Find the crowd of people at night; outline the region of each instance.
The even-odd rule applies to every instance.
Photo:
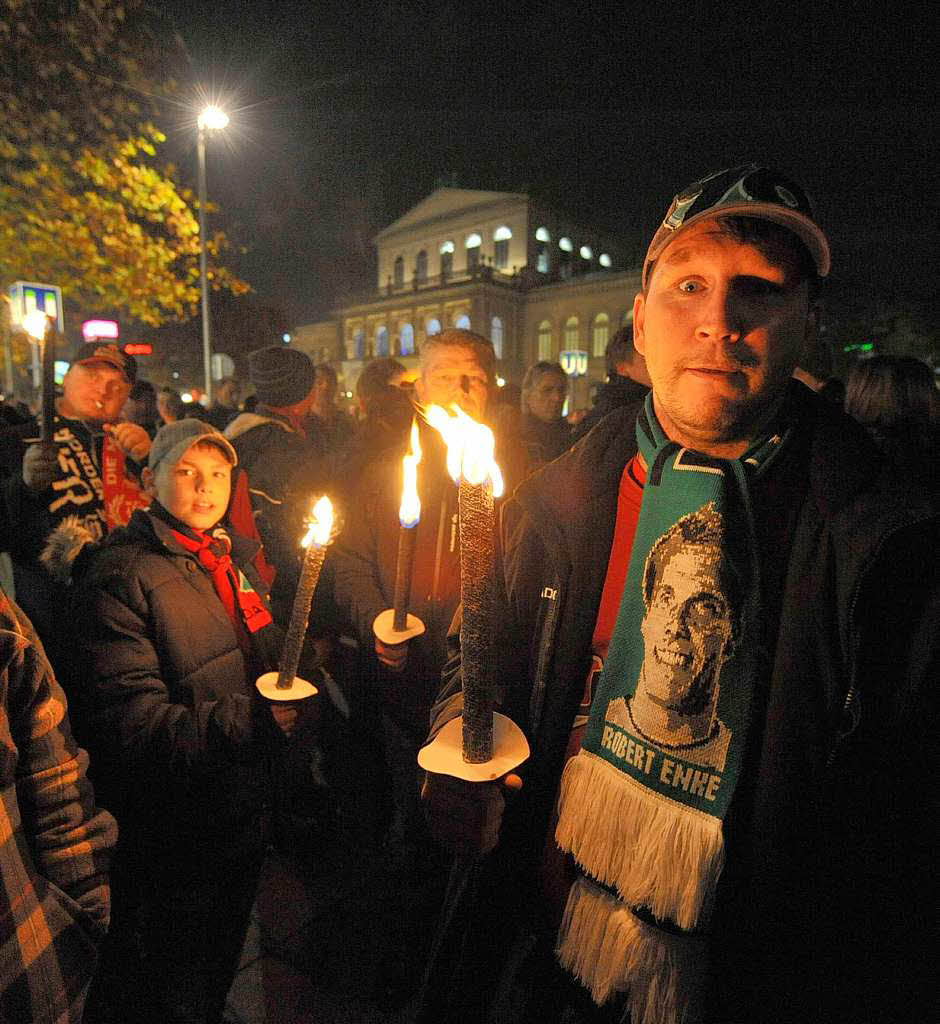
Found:
[[[607,345],[607,377],[590,410],[566,411],[570,380],[558,362],[536,361],[518,383],[497,387],[497,356],[486,337],[453,327],[426,338],[413,371],[391,357],[368,360],[356,382],[355,415],[339,409],[336,369],[282,343],[251,352],[244,379],[220,381],[206,410],[142,378],[140,365],[115,342],[82,343],[56,397],[52,437],[40,437],[38,412],[0,402],[0,774],[0,1021],[220,1022],[266,858],[273,849],[314,870],[363,788],[375,793],[370,848],[409,940],[388,957],[398,981],[387,993],[415,1024],[729,1024],[733,1022],[897,1022],[927,1019],[932,992],[929,822],[936,749],[939,609],[937,463],[940,398],[930,366],[886,353],[858,361],[844,382],[811,376],[800,362],[814,339],[831,258],[828,239],[800,185],[754,163],[714,173],[677,193],[648,247],[632,316]],[[496,502],[493,637],[497,708],[525,733],[531,755],[509,775],[475,783],[418,767],[418,752],[463,711],[459,505],[444,440],[423,415],[434,404],[491,425],[505,489]],[[330,495],[339,520],[315,593],[297,672],[320,693],[288,702],[263,698],[254,681],[277,668],[306,557],[301,544],[314,498]],[[395,600],[403,458],[417,433],[421,454],[410,607],[425,631],[399,643],[378,634],[375,619]],[[343,745],[366,734],[368,753],[352,776]]]

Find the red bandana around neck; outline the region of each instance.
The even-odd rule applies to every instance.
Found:
[[[201,564],[210,574],[217,594],[237,632],[242,627],[253,634],[273,621],[261,598],[242,571],[233,564],[231,557],[231,540],[224,529],[216,529],[211,536],[193,529],[192,536],[174,529],[173,535],[183,548],[195,554]]]

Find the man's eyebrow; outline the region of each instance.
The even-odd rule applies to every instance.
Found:
[[[690,247],[685,247],[672,250],[672,252],[667,254],[663,262],[665,265],[680,265],[689,262],[692,257],[693,251]]]

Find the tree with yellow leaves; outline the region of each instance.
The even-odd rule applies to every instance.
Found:
[[[0,65],[0,284],[4,290],[16,278],[59,284],[65,297],[84,311],[115,310],[150,326],[193,315],[199,302],[199,226],[192,194],[177,183],[173,167],[157,167],[157,148],[166,138],[155,124],[161,98],[173,92],[182,44],[137,0],[78,0],[68,5],[31,0],[0,0],[0,47],[6,58]],[[207,240],[211,286],[242,294],[250,289],[219,262],[227,241],[221,233]]]

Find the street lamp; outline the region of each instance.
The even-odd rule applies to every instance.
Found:
[[[203,350],[205,389],[208,404],[212,403],[211,349],[207,269],[206,211],[207,197],[205,141],[207,131],[216,131],[224,129],[229,121],[228,115],[218,107],[210,105],[203,110],[197,120],[198,132],[197,141],[200,236],[200,274]]]

